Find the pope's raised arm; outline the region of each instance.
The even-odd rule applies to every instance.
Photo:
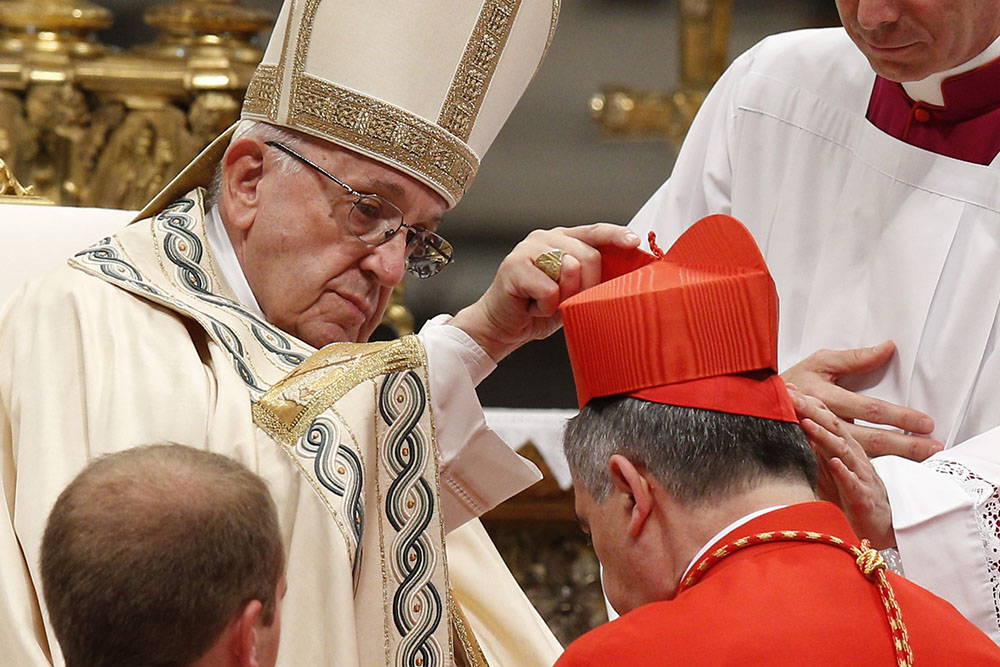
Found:
[[[596,223],[584,226],[533,231],[503,260],[493,282],[480,299],[457,314],[450,323],[467,332],[495,361],[499,361],[525,343],[549,336],[561,326],[558,310],[559,303],[569,297],[600,282],[601,276],[600,248],[609,245],[625,248],[636,248],[641,240],[627,228],[609,223]],[[539,266],[539,256],[554,251],[563,251],[556,265],[557,277],[552,276]]]

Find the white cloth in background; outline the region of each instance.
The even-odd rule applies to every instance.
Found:
[[[641,236],[654,229],[659,246],[666,248],[691,224],[707,214],[726,213],[742,221],[754,235],[775,278],[780,299],[779,362],[783,370],[822,348],[844,349],[873,345],[892,337],[899,351],[887,368],[853,382],[848,388],[929,413],[936,421],[934,436],[950,448],[921,465],[888,456],[875,462],[889,490],[902,563],[908,577],[945,598],[996,641],[1000,641],[996,536],[1000,530],[996,509],[983,504],[1000,483],[1000,442],[993,448],[987,443],[1000,435],[977,438],[976,445],[958,444],[1000,424],[1000,358],[996,345],[1000,292],[1000,171],[995,164],[985,167],[930,153],[886,135],[864,119],[875,75],[842,28],[793,32],[766,39],[736,60],[711,92],[692,127],[671,176],[638,213],[630,226]],[[982,456],[965,455],[973,446]]]
[[[530,442],[536,448],[561,489],[568,490],[572,487],[572,480],[568,463],[563,451],[562,440],[566,422],[578,413],[578,410],[544,409],[484,408],[487,425],[517,451]]]

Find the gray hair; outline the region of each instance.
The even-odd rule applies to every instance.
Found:
[[[238,123],[231,138],[231,142],[243,137],[254,137],[262,141],[277,141],[291,148],[295,148],[304,141],[304,136],[296,131],[267,123],[253,120],[243,120]],[[222,160],[216,166],[208,192],[206,202],[208,210],[218,204],[222,185]],[[290,174],[304,166],[289,155],[282,151],[275,151],[275,159],[280,171]]]
[[[694,507],[725,496],[754,488],[767,479],[801,479],[816,488],[817,463],[805,436],[797,424],[753,417],[656,403],[620,395],[594,399],[568,423],[564,436],[564,449],[571,468],[579,483],[599,502],[610,492],[612,484],[608,464],[611,455],[620,454],[652,473],[678,501]]]
[[[264,480],[228,457],[178,445],[165,444],[135,448],[96,459],[61,493],[49,516],[41,546],[42,587],[51,622],[68,666],[109,667],[120,665],[187,665],[203,655],[246,604],[257,599],[262,605],[261,622],[270,626],[276,615],[277,587],[284,570],[285,559],[277,512]]]

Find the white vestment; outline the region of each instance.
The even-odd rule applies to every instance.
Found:
[[[844,384],[854,390],[926,412],[935,420],[934,436],[950,448],[920,465],[894,456],[875,461],[889,491],[897,540],[906,576],[947,599],[995,640],[1000,642],[1000,538],[1000,501],[1000,441],[1000,433],[959,444],[1000,424],[1000,361],[996,345],[1000,292],[1000,170],[941,156],[899,141],[873,126],[864,118],[876,75],[842,28],[793,32],[768,38],[737,59],[708,96],[687,137],[670,178],[640,210],[630,225],[641,236],[655,230],[658,244],[665,249],[691,224],[710,213],[730,214],[745,224],[755,236],[776,282],[780,300],[779,359],[782,371],[822,348],[849,349],[894,339],[898,352],[886,369]]]
[[[199,190],[154,218],[140,222],[78,254],[73,263],[25,286],[0,311],[0,484],[7,512],[0,512],[0,663],[27,666],[63,663],[41,599],[38,553],[48,511],[61,491],[92,457],[145,443],[178,442],[233,456],[266,480],[277,504],[289,560],[278,665],[450,664],[453,651],[477,665],[477,656],[494,665],[551,665],[561,648],[518,588],[475,517],[537,478],[537,471],[514,454],[486,425],[473,389],[493,364],[463,331],[444,325],[430,326],[421,335],[379,345],[334,344],[318,351],[267,324],[236,300],[206,240]]]

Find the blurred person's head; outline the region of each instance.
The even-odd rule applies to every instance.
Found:
[[[177,444],[144,446],[105,456],[90,463],[60,495],[50,514],[42,542],[41,563],[43,590],[49,617],[68,667],[92,667],[134,665],[274,665],[280,632],[280,611],[284,588],[284,552],[275,505],[263,480],[230,458]]]

